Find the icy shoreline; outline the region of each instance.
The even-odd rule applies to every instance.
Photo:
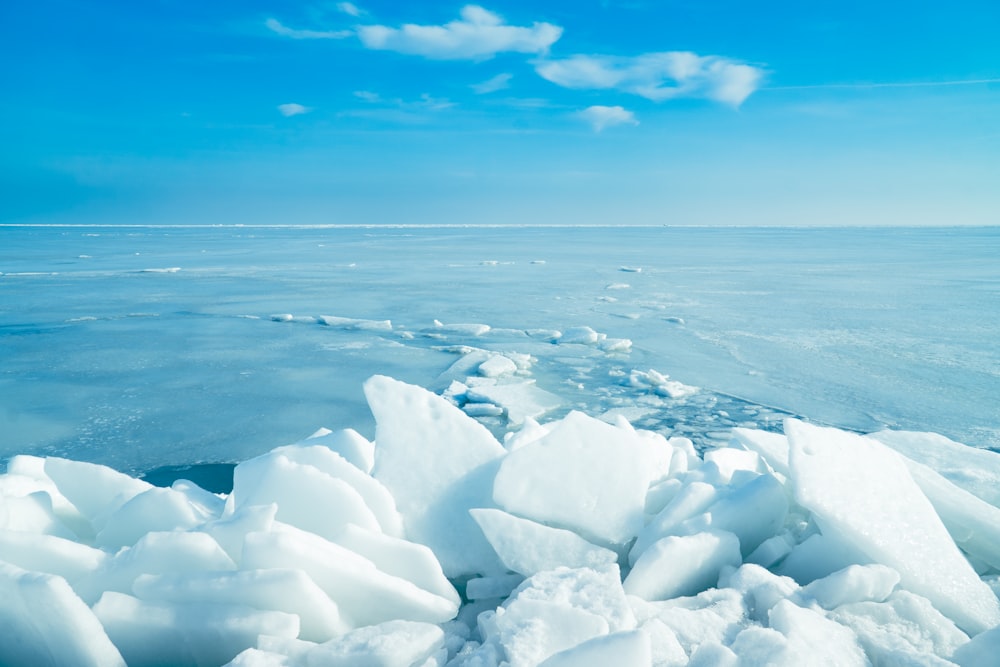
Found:
[[[925,433],[881,432],[869,437],[786,419],[783,434],[738,427],[700,454],[688,439],[635,428],[622,413],[600,420],[577,411],[543,424],[532,411],[546,398],[520,387],[506,395],[505,411],[517,413],[500,440],[462,409],[475,387],[449,385],[443,396],[381,375],[365,383],[365,395],[377,423],[374,443],[352,430],[327,431],[238,464],[232,494],[213,494],[186,480],[162,489],[105,467],[63,459],[16,456],[0,480],[0,614],[9,630],[0,637],[0,663],[43,665],[309,665],[474,666],[647,665],[956,664],[966,667],[989,664],[1000,642],[999,456]],[[476,377],[516,370],[488,355],[465,361],[488,367]],[[647,374],[635,379],[659,387],[667,381]]]

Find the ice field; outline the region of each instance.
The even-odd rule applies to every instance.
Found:
[[[0,227],[0,458],[0,626],[0,664],[469,667],[735,665],[993,665],[1000,645],[1000,419],[999,229],[367,228],[188,228]]]
[[[183,228],[1,227],[0,232],[0,461],[16,453],[51,454],[106,464],[134,475],[164,465],[239,461],[304,437],[321,426],[350,425],[371,438],[373,425],[359,388],[368,377],[379,372],[441,392],[466,347],[531,356],[521,376],[559,401],[552,417],[575,407],[594,415],[618,408],[646,428],[692,437],[699,446],[733,425],[776,425],[785,412],[861,432],[889,428],[935,432],[977,447],[1000,447],[1000,349],[995,340],[1000,327],[1000,231],[996,228],[935,229],[501,228]],[[703,391],[673,400],[662,376]],[[593,343],[587,328],[619,345]]]

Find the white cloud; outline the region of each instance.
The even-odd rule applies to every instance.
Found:
[[[625,124],[632,125],[638,125],[639,123],[634,114],[620,106],[608,106],[594,105],[577,113],[578,117],[590,124],[597,133],[608,127]]]
[[[381,96],[377,93],[370,91],[364,90],[359,91],[354,91],[354,96],[367,102],[374,103],[381,101]]]
[[[702,56],[689,52],[660,52],[631,57],[578,55],[559,60],[543,60],[536,64],[536,72],[544,78],[563,87],[578,89],[614,89],[638,95],[654,101],[686,97],[705,98],[737,107],[761,85],[763,70],[719,56]]]
[[[476,94],[487,94],[508,88],[512,75],[508,73],[501,73],[487,80],[477,84],[473,84],[470,86]]]
[[[266,27],[279,35],[293,39],[341,39],[352,36],[354,32],[350,30],[328,31],[323,31],[294,29],[286,26],[274,18],[268,18],[265,22]]]
[[[350,2],[341,2],[336,5],[338,11],[351,16],[356,17],[360,16],[362,12],[357,6]]]
[[[475,5],[467,5],[460,10],[460,20],[455,20],[441,26],[406,24],[399,28],[376,25],[358,27],[358,35],[364,45],[369,49],[393,51],[436,59],[464,59],[481,60],[491,58],[501,52],[544,54],[548,49],[562,35],[562,28],[553,24],[536,22],[530,27],[507,26],[501,16]]]
[[[287,104],[282,104],[277,107],[278,110],[283,116],[288,117],[304,114],[311,112],[314,109],[295,103],[285,103]]]

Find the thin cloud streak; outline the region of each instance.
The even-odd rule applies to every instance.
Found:
[[[350,2],[341,2],[336,5],[337,10],[343,13],[354,17],[358,17],[362,14],[362,10],[352,3]]]
[[[265,26],[276,34],[293,39],[301,40],[320,39],[343,39],[351,36],[355,33],[350,30],[328,31],[323,31],[294,29],[284,25],[276,19],[272,18],[268,18],[265,22]]]
[[[509,88],[509,83],[512,78],[511,73],[501,73],[487,80],[477,84],[470,85],[470,88],[476,93],[481,95],[490,93]]]
[[[440,112],[457,107],[456,103],[444,98],[437,98],[427,93],[423,93],[418,100],[408,101],[398,98],[388,99],[373,91],[360,90],[353,93],[356,98],[368,104],[380,106],[386,109],[395,109],[410,113]]]

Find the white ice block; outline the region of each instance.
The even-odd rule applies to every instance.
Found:
[[[927,599],[904,590],[897,590],[884,602],[866,601],[842,605],[830,612],[829,617],[841,624],[852,629],[874,664],[890,664],[947,665],[941,660],[950,659],[955,651],[970,640],[953,622],[938,611]]]
[[[980,580],[951,538],[931,504],[913,480],[899,455],[877,441],[835,429],[816,427],[791,419],[784,422],[791,446],[791,469],[797,501],[813,512],[813,516],[825,534],[835,533],[877,563],[887,565],[900,573],[902,587],[924,596],[965,631],[974,634],[1000,624],[1000,603],[990,588]]]
[[[492,484],[500,458],[507,452],[487,429],[446,400],[424,389],[383,376],[374,376],[364,384],[365,394],[376,420],[376,457],[373,475],[392,493],[404,522],[407,538],[432,548],[449,578],[475,574],[499,574],[504,570],[492,549],[467,511],[475,507],[493,507]]]
[[[665,600],[680,596],[694,595],[715,585],[724,566],[737,567],[741,564],[739,541],[731,532],[707,531],[684,537],[672,536],[663,538],[655,543],[641,555],[626,578],[623,585],[627,593],[648,600]]]
[[[370,473],[374,463],[374,444],[352,428],[332,431],[323,427],[297,445],[322,445],[337,453],[364,473]]]
[[[92,574],[105,564],[109,557],[106,552],[74,541],[49,535],[14,531],[0,530],[0,561],[29,570],[61,576],[71,584],[88,575]]]
[[[95,545],[113,551],[125,546],[131,546],[147,533],[156,531],[189,530],[201,524],[206,517],[195,509],[185,494],[172,489],[155,487],[137,494],[108,516],[103,527],[95,538]]]
[[[106,466],[54,457],[47,457],[44,464],[44,472],[53,482],[59,491],[92,525],[95,532],[102,529],[107,518],[115,511],[133,497],[152,488],[151,484],[116,471]]]
[[[261,634],[294,638],[299,633],[299,619],[295,615],[277,611],[264,611],[244,606],[196,603],[146,602],[122,593],[108,592],[94,605],[93,610],[129,667],[141,667],[145,665],[168,665],[180,667],[224,664],[246,649],[254,646]]]
[[[651,640],[648,634],[640,630],[621,632],[596,637],[553,655],[543,661],[538,667],[607,667],[612,664],[622,667],[641,667],[652,664]]]
[[[265,569],[227,572],[190,572],[139,576],[132,586],[135,596],[144,601],[183,604],[238,605],[265,611],[272,610],[296,615],[300,622],[299,638],[314,642],[323,642],[347,632],[350,628],[341,619],[338,607],[314,581],[301,570],[287,569]]]
[[[55,575],[30,572],[0,561],[0,664],[14,666],[49,667],[125,667],[125,661],[90,608],[76,595],[65,580]]]
[[[159,574],[175,572],[224,571],[237,569],[235,563],[209,534],[198,532],[155,532],[147,534],[131,547],[123,548],[92,573],[81,578],[74,587],[87,604],[92,604],[106,591],[129,593],[135,579],[142,574]]]
[[[791,599],[802,606],[814,602],[824,609],[830,610],[846,604],[870,601],[881,602],[887,599],[899,582],[899,574],[893,569],[883,565],[853,565],[810,583],[797,592]]]
[[[409,620],[438,623],[453,619],[459,607],[452,601],[433,594],[404,579],[381,571],[371,561],[352,551],[309,532],[286,526],[279,530],[247,534],[244,547],[242,569],[290,568],[303,570],[338,604],[343,620],[353,628],[381,623],[390,620]]]
[[[645,464],[644,449],[636,440],[636,435],[580,413],[574,411],[554,426],[547,435],[513,451],[504,460],[496,477],[493,496],[499,506],[509,512],[545,524],[572,530],[590,541],[603,545],[623,545],[638,533],[643,524],[643,509],[651,475]]]
[[[432,551],[427,546],[349,524],[336,537],[334,542],[368,559],[382,572],[410,581],[420,588],[454,603],[457,607],[462,602],[454,587],[444,575],[441,565]]]
[[[588,542],[578,535],[568,530],[550,527],[527,519],[523,519],[497,509],[480,509],[469,510],[506,567],[512,571],[527,576],[562,566],[571,568],[588,567],[598,569],[617,563],[617,553]]]
[[[380,529],[378,517],[354,485],[342,479],[335,477],[311,464],[296,462],[284,453],[273,452],[239,464],[235,470],[232,500],[235,511],[246,505],[264,505],[272,503],[277,505],[276,519],[330,539],[351,522],[370,529]],[[342,465],[358,475],[364,475],[341,458]],[[332,457],[337,455],[318,446]]]
[[[304,667],[421,667],[426,664],[436,665],[440,662],[427,662],[444,651],[444,633],[441,628],[432,624],[397,620],[357,629],[310,650],[301,662]]]

